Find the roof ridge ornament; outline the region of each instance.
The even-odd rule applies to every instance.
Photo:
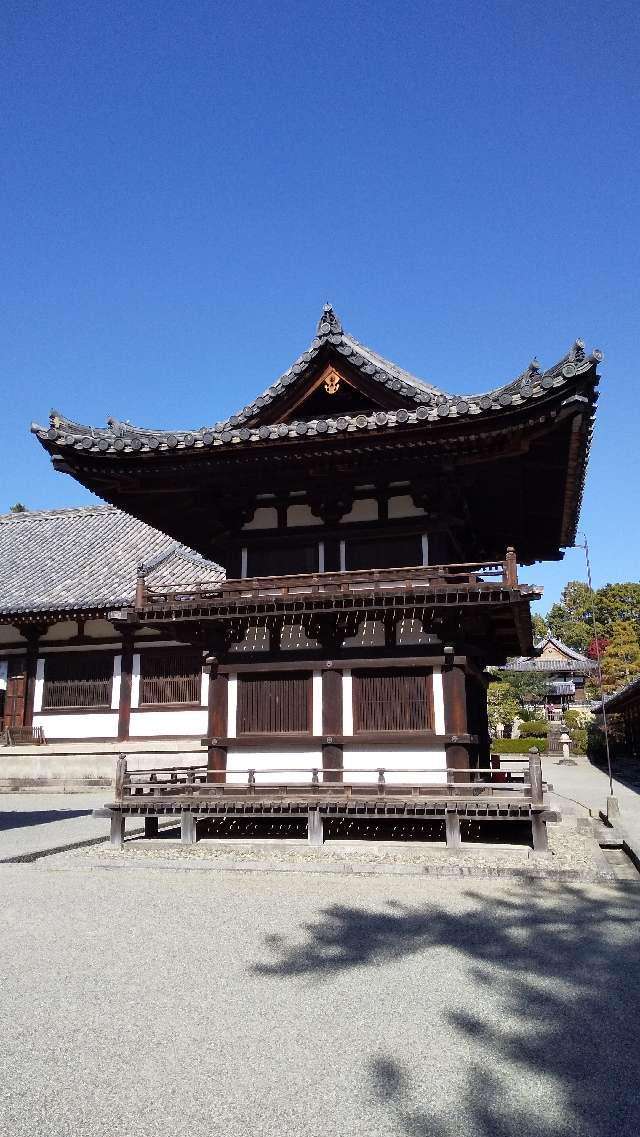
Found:
[[[321,338],[331,335],[343,335],[343,329],[341,321],[331,305],[328,301],[324,306],[321,318],[317,326],[317,336]]]

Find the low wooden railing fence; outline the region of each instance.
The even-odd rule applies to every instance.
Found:
[[[153,590],[148,587],[143,573],[138,574],[135,607],[139,610],[156,606],[167,607],[201,602],[234,603],[263,599],[278,599],[349,594],[360,591],[380,593],[419,590],[427,586],[476,587],[489,584],[513,587],[517,585],[517,564],[514,549],[508,549],[504,560],[438,565],[433,565],[294,575],[232,579],[185,589]]]
[[[394,768],[380,766],[348,771],[325,767],[282,767],[258,770],[250,767],[241,770],[213,771],[203,765],[183,766],[145,770],[129,770],[125,755],[118,758],[115,789],[115,802],[124,802],[134,798],[162,798],[191,795],[197,798],[240,795],[263,796],[309,794],[320,796],[424,795],[471,796],[487,795],[509,800],[515,796],[525,797],[533,804],[542,804],[546,787],[543,781],[540,754],[532,754],[525,758],[510,758],[509,762],[520,769],[504,769],[496,770],[495,766],[446,769],[447,781],[435,781],[433,769]],[[409,775],[406,783],[396,782],[397,775]],[[361,780],[364,774],[374,775],[369,783]],[[308,780],[299,780],[301,774],[309,774]],[[424,775],[424,782],[415,780]],[[275,780],[265,782],[265,777]]]

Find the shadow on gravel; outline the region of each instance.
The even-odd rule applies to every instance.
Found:
[[[31,811],[0,811],[0,831],[32,826],[36,826],[70,819],[78,817],[91,815],[92,810],[53,810]]]
[[[267,941],[274,960],[255,966],[257,974],[274,977],[312,976],[329,978],[353,968],[372,968],[372,1000],[388,966],[409,956],[445,948],[453,949],[452,968],[466,971],[476,995],[471,999],[454,1000],[450,1009],[430,1008],[432,997],[428,984],[415,991],[416,1015],[439,1015],[443,1025],[443,1048],[453,1038],[452,1054],[465,1055],[463,1068],[451,1071],[460,1085],[457,1099],[447,1098],[445,1111],[432,1069],[442,1061],[440,1053],[421,1065],[404,1066],[383,1047],[366,1061],[371,1093],[388,1115],[388,1132],[413,1137],[554,1137],[634,1137],[640,1132],[640,1051],[637,1025],[640,1019],[640,897],[636,888],[619,887],[595,892],[585,888],[545,886],[514,897],[498,898],[467,891],[468,910],[456,912],[436,903],[412,908],[391,902],[379,913],[337,905],[327,908],[319,922],[305,926],[305,941],[295,945],[275,936]]]

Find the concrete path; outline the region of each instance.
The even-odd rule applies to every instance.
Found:
[[[600,810],[606,811],[606,801],[610,791],[607,771],[593,765],[585,758],[575,758],[575,765],[562,765],[555,759],[544,758],[543,763],[543,777],[554,786],[556,793],[551,795],[552,804],[565,815],[588,816],[584,806],[589,807],[597,818]],[[620,809],[620,824],[640,855],[640,763],[633,760],[617,760],[613,765],[613,775],[614,796],[618,799]]]

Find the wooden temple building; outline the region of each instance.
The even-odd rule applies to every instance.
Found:
[[[535,656],[511,658],[500,670],[508,672],[532,672],[544,677],[547,683],[547,689],[543,707],[535,707],[536,713],[542,714],[550,720],[560,720],[567,709],[588,707],[589,701],[586,684],[589,677],[596,674],[597,662],[572,648],[548,631],[535,646]]]
[[[326,787],[368,785],[380,769],[386,786],[420,784],[444,788],[489,763],[485,666],[533,654],[530,606],[541,590],[519,580],[517,565],[562,558],[562,549],[574,542],[596,402],[598,352],[588,354],[579,340],[555,366],[543,371],[535,359],[514,381],[474,396],[449,395],[384,358],[346,333],[334,309],[326,305],[311,345],[278,380],[228,419],[199,430],[149,430],[112,419],[105,428],[81,426],[54,411],[49,425],[32,428],[58,470],[68,473],[124,516],[173,542],[171,555],[142,553],[136,581],[99,614],[117,638],[117,736],[124,741],[140,713],[141,689],[159,735],[158,717],[177,711],[181,691],[189,690],[206,754],[202,781],[220,787],[273,784],[275,770],[286,770],[287,784],[313,782]],[[48,674],[63,676],[62,651],[52,667],[45,646],[55,621],[69,621],[68,609],[48,614],[25,608],[17,622],[25,642],[25,678],[41,676],[40,721],[46,716]],[[113,685],[101,698],[116,703]]]

